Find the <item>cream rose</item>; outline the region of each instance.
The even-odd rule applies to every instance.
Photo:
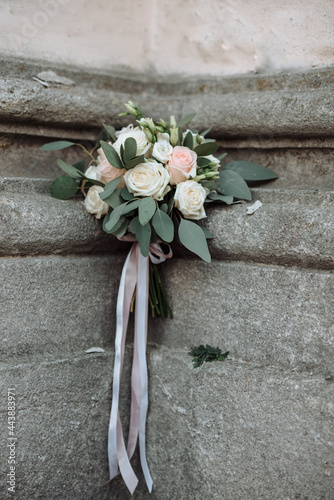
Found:
[[[145,163],[139,164],[125,173],[124,178],[128,190],[136,196],[144,197],[148,197],[150,196],[157,200],[162,200],[165,195],[171,189],[169,185],[170,176],[167,170],[159,163],[153,160],[149,160]]]
[[[102,186],[98,186],[94,185],[94,186],[90,187],[84,202],[85,207],[88,212],[95,215],[97,219],[100,219],[102,215],[106,214],[109,208],[108,204],[101,199],[99,195],[104,190]]]
[[[157,140],[159,141],[154,144],[152,155],[160,162],[164,164],[168,162],[170,159],[171,155],[173,152],[173,148],[169,141],[165,140]]]
[[[173,185],[178,184],[185,181],[191,177],[196,177],[197,158],[197,154],[193,151],[186,147],[180,146],[174,146],[172,154],[167,166],[171,176],[171,184]]]
[[[95,166],[91,165],[85,172],[85,176],[90,179],[99,181],[101,179],[101,175],[99,171],[97,166]]]
[[[113,146],[116,151],[120,156],[120,148],[124,143],[127,138],[131,137],[135,139],[137,143],[137,155],[139,155],[147,153],[151,146],[144,132],[139,127],[131,128],[128,126],[126,131],[120,133],[117,139],[114,143]]]
[[[177,185],[175,195],[175,206],[180,209],[181,213],[188,219],[199,220],[206,217],[206,214],[204,208],[204,202],[209,191],[200,184],[192,180],[188,180]]]

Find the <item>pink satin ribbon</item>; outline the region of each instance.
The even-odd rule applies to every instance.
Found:
[[[138,483],[138,479],[133,470],[130,461],[136,447],[138,437],[141,464],[148,490],[152,491],[153,482],[148,468],[145,449],[146,445],[146,420],[148,405],[148,384],[146,356],[149,284],[149,258],[156,264],[162,262],[173,255],[170,248],[168,254],[164,254],[159,244],[150,244],[150,257],[142,256],[138,243],[132,234],[119,238],[124,241],[132,241],[133,245],[126,259],[122,272],[119,288],[117,303],[114,371],[113,380],[113,389],[108,441],[108,451],[110,475],[111,480],[120,472],[131,494],[133,494]],[[130,424],[127,449],[126,450],[118,407],[119,403],[120,381],[122,372],[124,356],[126,335],[132,298],[136,288],[136,302],[134,348],[131,383],[131,407]]]

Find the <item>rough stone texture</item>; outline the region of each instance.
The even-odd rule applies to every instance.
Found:
[[[99,86],[81,84],[80,73],[76,76],[78,84],[73,87],[44,87],[30,78],[31,69],[23,70],[20,77],[13,76],[2,79],[0,83],[0,122],[7,124],[7,132],[12,128],[9,124],[20,125],[40,125],[53,130],[61,124],[65,128],[100,127],[103,122],[120,123],[118,114],[124,110],[122,104],[130,99],[135,101],[143,110],[144,114],[158,119],[173,114],[186,115],[196,110],[197,115],[192,124],[193,128],[207,128],[211,126],[213,135],[217,137],[247,137],[260,134],[266,137],[332,137],[334,120],[332,84],[318,72],[316,85],[306,76],[304,80],[308,80],[309,84],[300,88],[296,80],[294,88],[283,88],[275,83],[275,76],[262,77],[262,83],[257,82],[257,89],[253,90],[253,77],[243,79],[239,89],[234,89],[228,80],[227,86],[221,86],[218,79],[201,80],[189,84],[191,92],[187,92],[189,86],[183,85],[180,81],[162,86],[154,82],[153,86],[129,80],[127,87],[122,85],[122,78],[113,83],[109,79],[109,85],[105,86],[106,75],[102,76]]]
[[[8,360],[14,357],[28,356],[39,354],[46,357],[59,356],[59,353],[68,353],[82,352],[94,346],[111,347],[114,341],[116,299],[122,264],[125,258],[102,255],[82,257],[78,256],[0,259],[2,282],[0,290],[2,339],[0,349],[0,359]]]
[[[172,352],[165,347],[149,349],[150,387],[150,408],[148,420],[148,460],[154,482],[153,494],[149,495],[142,479],[133,498],[154,500],[220,498],[237,499],[304,498],[331,500],[332,480],[333,433],[331,427],[333,416],[333,383],[320,376],[294,372],[277,367],[227,361],[208,365],[194,371],[186,351]],[[28,364],[10,365],[1,369],[2,394],[6,393],[7,387],[15,387],[17,396],[17,478],[17,496],[20,500],[31,499],[117,500],[130,498],[119,478],[107,486],[106,442],[110,404],[110,381],[112,370],[112,355],[108,352],[104,354],[64,357],[48,362],[33,357]],[[129,389],[123,388],[122,411],[126,414]],[[6,435],[5,419],[1,419],[2,435]],[[6,402],[4,397],[0,407],[5,414]],[[139,470],[138,457],[134,457],[135,470]],[[3,475],[0,487],[5,490]],[[132,349],[125,354],[128,361]],[[129,376],[127,361],[125,378]],[[125,417],[124,428],[129,424]]]
[[[262,200],[264,206],[251,216],[246,215],[246,204],[228,207],[220,205],[216,208],[208,208],[208,218],[203,224],[216,236],[210,243],[210,249],[214,258],[243,259],[256,262],[285,264],[324,269],[333,269],[333,194],[310,191],[254,189],[252,198]],[[113,252],[125,249],[125,245],[112,236],[103,232],[101,222],[97,221],[94,216],[89,216],[82,204],[82,198],[68,201],[54,199],[47,192],[49,182],[43,181],[30,182],[31,192],[27,192],[28,184],[24,181],[11,179],[0,182],[0,218],[2,230],[0,234],[0,255],[31,255],[36,254],[108,251]]]
[[[97,220],[95,216],[88,214],[83,204],[83,197],[78,195],[75,199],[69,201],[52,198],[48,191],[50,183],[39,183],[41,191],[36,188],[30,192],[22,189],[22,183],[14,181],[8,191],[0,191],[0,220],[1,224],[0,249],[0,255],[4,256],[9,255],[41,254],[50,253],[84,253],[106,251],[113,253],[121,248],[124,248],[124,244],[118,241],[114,236],[106,234],[102,229],[102,222]],[[6,183],[1,184],[6,188]]]
[[[149,325],[150,341],[174,349],[207,343],[231,351],[232,357],[247,361],[252,360],[266,365],[277,363],[288,368],[320,371],[325,374],[333,374],[333,344],[334,336],[332,311],[334,304],[334,277],[333,273],[301,271],[297,269],[285,269],[280,267],[256,266],[241,263],[215,262],[208,265],[201,262],[174,259],[163,266],[162,274],[174,313],[174,319],[163,321],[159,319],[152,320]]]

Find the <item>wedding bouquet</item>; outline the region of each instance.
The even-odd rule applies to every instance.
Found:
[[[120,116],[133,116],[136,121],[117,131],[112,125],[104,125],[95,145],[89,152],[83,145],[67,141],[57,141],[46,144],[40,148],[46,151],[60,150],[72,146],[80,146],[88,158],[72,165],[58,159],[58,164],[65,174],[55,178],[50,187],[51,195],[62,200],[68,199],[81,192],[84,197],[84,207],[99,220],[103,216],[103,230],[125,241],[133,241],[133,246],[124,265],[117,303],[117,320],[113,393],[108,446],[110,474],[111,479],[120,471],[130,491],[133,492],[138,482],[129,461],[132,456],[139,436],[141,462],[146,482],[151,492],[152,480],[147,465],[145,453],[145,427],[147,408],[147,373],[145,352],[147,328],[147,303],[151,306],[152,313],[165,317],[172,313],[158,273],[157,264],[172,256],[169,244],[175,240],[208,263],[211,259],[206,240],[214,237],[204,226],[196,222],[206,218],[206,207],[213,202],[229,205],[245,200],[251,200],[251,194],[247,183],[277,178],[275,173],[257,164],[246,161],[234,161],[221,167],[220,162],[225,155],[214,156],[218,149],[218,143],[213,139],[207,138],[210,129],[201,132],[186,128],[195,115],[190,115],[178,121],[172,115],[169,122],[144,117],[140,109],[130,101],[125,106],[127,111]],[[136,324],[132,384],[131,416],[128,445],[126,450],[118,410],[119,388],[128,318],[135,298],[136,302]]]

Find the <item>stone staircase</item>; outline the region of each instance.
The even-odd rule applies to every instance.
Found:
[[[133,462],[141,480],[133,498],[159,500],[189,499],[238,500],[331,500],[333,496],[333,243],[333,106],[331,69],[297,75],[249,76],[224,81],[149,83],[143,77],[91,75],[64,68],[53,68],[80,83],[73,89],[59,87],[45,89],[29,78],[38,72],[39,63],[29,62],[21,72],[14,63],[5,63],[8,75],[1,84],[1,97],[9,106],[0,112],[0,192],[1,342],[0,349],[2,432],[4,444],[7,437],[7,388],[16,388],[16,499],[21,500],[117,500],[131,498],[119,477],[108,485],[107,434],[110,407],[117,289],[127,246],[104,234],[98,221],[87,214],[80,200],[58,201],[48,195],[48,185],[57,172],[54,159],[60,155],[39,152],[38,146],[53,137],[89,140],[94,136],[100,117],[112,120],[129,97],[155,116],[198,109],[197,127],[213,125],[213,133],[230,159],[249,159],[270,167],[280,175],[280,179],[252,189],[253,197],[264,205],[250,217],[245,212],[250,203],[226,207],[211,207],[205,225],[216,237],[209,243],[214,262],[207,264],[176,248],[174,258],[163,265],[161,272],[174,310],[174,320],[151,319],[149,326],[148,349],[150,404],[147,429],[147,454],[154,485],[153,494],[147,493],[136,455]],[[231,351],[228,360],[193,369],[188,348],[204,343]],[[128,412],[132,333],[130,327],[122,392],[122,420],[126,428]],[[7,499],[7,456],[2,456],[1,498]],[[61,157],[74,161],[75,152],[65,149]],[[85,354],[93,346],[103,347],[105,353]]]

